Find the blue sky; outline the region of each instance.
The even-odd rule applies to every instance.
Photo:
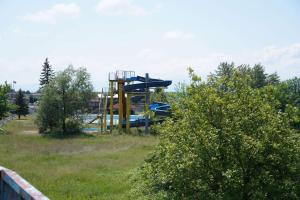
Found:
[[[176,0],[92,0],[88,1],[78,0],[28,0],[24,1],[10,0],[0,0],[0,82],[17,80],[16,88],[34,90],[38,88],[38,81],[42,63],[47,56],[55,71],[59,71],[72,64],[76,67],[85,66],[91,74],[93,83],[96,89],[107,86],[107,79],[109,71],[122,70],[134,70],[138,74],[142,75],[147,72],[154,78],[170,79],[176,82],[187,80],[187,67],[192,66],[200,75],[204,76],[216,69],[218,63],[225,61],[250,64],[262,63],[268,73],[277,72],[283,80],[300,75],[300,0],[254,0],[250,1],[242,0],[213,0],[209,1],[195,0],[182,1]]]

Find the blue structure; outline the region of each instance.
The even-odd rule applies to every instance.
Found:
[[[154,88],[163,87],[167,87],[172,84],[172,81],[170,80],[165,80],[155,79],[149,78],[149,80],[147,83],[145,78],[140,76],[135,76],[137,77],[131,77],[126,79],[126,81],[132,82],[130,81],[138,81],[143,83],[140,83],[131,84],[124,86],[125,93],[126,92],[134,92],[138,93],[140,92],[144,92],[147,90],[145,89]]]
[[[117,88],[116,92],[118,95],[118,114],[119,118],[118,123],[118,128],[120,133],[122,132],[122,128],[126,127],[126,132],[129,133],[130,131],[130,127],[145,126],[145,133],[149,133],[149,125],[154,122],[150,122],[149,116],[146,114],[144,119],[139,119],[134,121],[130,120],[131,108],[131,97],[138,99],[138,96],[145,96],[145,101],[146,107],[155,112],[156,116],[167,116],[170,114],[169,110],[170,106],[166,104],[156,102],[150,106],[150,88],[163,88],[167,87],[172,84],[172,80],[165,80],[150,78],[148,73],[145,74],[145,77],[139,76],[135,76],[135,72],[131,71],[118,71],[115,73],[113,72],[109,74],[110,88],[110,127],[111,132],[113,128],[113,97],[115,93],[114,87],[114,83],[117,83]]]
[[[150,94],[149,89],[152,88],[156,88],[167,87],[172,84],[172,80],[165,80],[149,78],[148,74],[146,74],[146,77],[136,76],[127,78],[126,81],[131,82],[135,82],[137,81],[141,83],[138,83],[128,84],[124,86],[124,90],[127,94],[129,99],[129,103],[127,103],[127,106],[130,106],[130,98],[133,97],[137,95],[144,94],[146,97],[146,106],[148,106],[150,110],[154,112],[156,116],[169,116],[170,114],[170,105],[160,102],[155,102],[151,104],[150,103]],[[135,121],[124,120],[122,123],[122,127],[126,127],[128,131],[130,127],[146,126],[145,127],[145,132],[148,133],[148,126],[154,123],[153,121],[150,121],[148,116],[146,116],[145,119],[139,119]],[[130,125],[125,126],[128,122]],[[162,119],[161,119],[157,121],[162,121]]]

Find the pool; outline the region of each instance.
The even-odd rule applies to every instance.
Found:
[[[90,115],[86,115],[82,116],[83,122],[87,124],[88,123],[92,120],[96,118],[97,116],[97,114],[88,114]],[[135,121],[139,119],[144,119],[144,116],[140,115],[130,115],[130,121]],[[117,125],[119,120],[119,115],[114,115],[113,118],[114,119],[113,122],[114,125]],[[110,115],[107,115],[106,119],[106,123],[109,124],[110,124]],[[98,119],[93,122],[92,123],[92,124],[96,124],[100,123],[99,120],[100,119]]]

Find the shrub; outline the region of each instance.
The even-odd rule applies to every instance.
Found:
[[[71,134],[78,134],[82,133],[82,124],[79,120],[73,119],[67,119],[66,122],[66,133]]]
[[[286,114],[275,109],[277,102],[272,96],[273,86],[266,86],[270,89],[253,89],[249,84],[249,77],[235,70],[231,78],[222,77],[204,82],[191,71],[192,84],[187,88],[187,93],[173,107],[173,116],[165,122],[160,130],[161,140],[154,154],[141,166],[133,180],[135,186],[133,190],[134,198],[163,199],[300,199],[299,166],[299,134],[289,127],[289,119]]]

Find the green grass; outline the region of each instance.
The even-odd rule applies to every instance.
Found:
[[[23,120],[15,120],[8,124],[5,128],[9,133],[0,135],[0,165],[6,167],[15,171],[51,199],[129,199],[128,194],[130,187],[128,177],[131,170],[139,166],[151,151],[153,151],[158,138],[151,136],[109,135],[93,136],[81,136],[64,138],[46,137],[37,134],[37,130],[31,118]]]

